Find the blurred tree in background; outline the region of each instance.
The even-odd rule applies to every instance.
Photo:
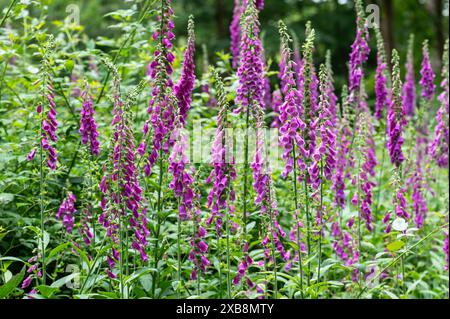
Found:
[[[304,38],[304,25],[310,19],[316,31],[316,63],[323,62],[326,50],[331,49],[334,70],[339,84],[343,83],[347,75],[347,62],[350,49],[355,33],[353,1],[349,0],[265,0],[265,7],[260,16],[267,59],[276,57],[279,49],[279,41],[277,27],[278,20],[283,19],[301,43]],[[421,45],[424,39],[429,39],[433,63],[436,71],[440,69],[443,44],[448,35],[449,18],[448,20],[449,4],[448,0],[366,0],[365,5],[374,4],[380,8],[382,30],[388,53],[394,47],[398,49],[404,62],[409,34],[414,32],[415,40],[416,67],[420,66]],[[196,22],[197,46],[206,45],[211,63],[218,51],[229,52],[229,25],[232,15],[234,0],[173,0],[177,36],[180,41],[184,40],[188,16],[194,14]],[[109,26],[116,23],[107,13],[111,11],[121,9],[125,10],[133,5],[142,7],[144,1],[94,0],[44,0],[35,3],[49,5],[48,22],[63,20],[68,14],[65,9],[72,3],[80,7],[80,22],[88,36],[94,39],[116,37],[120,35]],[[372,53],[367,68],[375,69],[375,39],[372,35],[371,43]],[[9,3],[9,0],[0,0],[3,15]],[[277,71],[277,58],[270,68]],[[198,53],[197,60],[203,58]],[[33,16],[33,11],[27,13]],[[18,0],[27,2],[32,0]],[[369,89],[369,96],[373,94]],[[130,20],[136,18],[129,16]]]

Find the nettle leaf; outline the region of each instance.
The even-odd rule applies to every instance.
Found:
[[[405,243],[402,241],[396,241],[387,245],[387,249],[392,252],[398,251],[399,250],[404,247]]]

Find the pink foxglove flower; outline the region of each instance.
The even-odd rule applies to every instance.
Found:
[[[91,153],[95,156],[99,155],[100,151],[100,145],[98,141],[98,135],[97,126],[94,117],[95,112],[94,112],[92,95],[89,94],[89,88],[87,82],[85,88],[81,94],[82,100],[83,98],[81,113],[81,120],[80,127],[79,131],[81,135],[82,144],[87,144],[89,141]]]
[[[120,238],[119,237],[120,227],[129,227],[133,233],[131,247],[138,251],[143,261],[149,260],[145,249],[148,244],[147,239],[149,235],[147,224],[146,210],[141,207],[142,197],[142,190],[139,184],[133,130],[130,121],[130,109],[143,87],[143,82],[129,94],[124,103],[120,96],[120,82],[117,70],[111,62],[105,61],[106,65],[111,69],[113,76],[113,94],[114,104],[112,125],[113,129],[112,140],[112,150],[109,160],[109,166],[106,170],[99,187],[103,195],[100,205],[103,210],[98,219],[99,223],[105,228],[107,236],[112,240],[111,254],[107,258],[109,268],[107,272],[110,277],[115,278],[113,270],[117,262],[122,258],[124,252],[119,249]]]
[[[247,107],[264,106],[264,64],[262,56],[263,50],[261,41],[259,38],[260,27],[259,26],[258,13],[252,0],[247,5],[243,18],[243,29],[241,35],[241,47],[239,67],[237,73],[239,84],[237,90],[236,102],[238,107],[234,112],[239,113],[243,110],[247,113]]]
[[[449,58],[449,43],[447,39],[443,59],[444,63],[442,73],[441,87],[442,91],[438,98],[441,105],[437,113],[436,120],[437,123],[435,128],[434,137],[429,148],[430,156],[436,161],[438,166],[442,168],[448,167],[449,159],[448,155],[449,153],[449,63],[448,65]]]
[[[428,47],[428,41],[424,41],[422,53],[423,53],[422,66],[420,73],[421,74],[421,78],[419,82],[422,88],[421,96],[426,100],[429,101],[433,98],[435,91],[436,86],[434,83],[435,75],[432,68],[429,56]]]
[[[409,41],[408,46],[407,61],[405,67],[406,71],[405,78],[405,82],[403,88],[403,93],[402,97],[404,110],[407,116],[411,116],[414,114],[416,101],[415,83],[414,64],[414,56],[413,52],[414,46],[414,35],[411,35]]]
[[[384,47],[384,41],[381,34],[379,28],[376,29],[377,43],[377,64],[375,84],[375,93],[376,97],[375,112],[375,117],[379,120],[383,119],[383,114],[385,110],[387,110],[389,103],[389,94],[387,84],[388,79],[387,70],[387,65],[385,52]]]
[[[174,92],[178,100],[178,105],[181,124],[184,126],[185,125],[189,109],[190,109],[192,98],[192,92],[194,87],[195,77],[195,63],[194,59],[195,47],[194,21],[192,16],[190,15],[188,25],[188,31],[189,35],[186,50],[184,56],[182,71],[181,76],[178,82],[174,88]]]
[[[388,112],[387,120],[388,134],[388,150],[391,158],[391,162],[398,168],[404,160],[404,157],[402,151],[403,139],[402,135],[404,126],[406,123],[401,97],[401,86],[399,62],[399,57],[397,51],[394,49],[392,53],[392,62],[393,66],[392,73],[392,79],[393,83],[392,90],[392,97]]]
[[[56,216],[57,219],[62,220],[62,223],[68,233],[72,233],[74,226],[74,219],[75,221],[74,215],[78,212],[75,208],[75,203],[76,199],[73,193],[69,193],[67,197],[67,199],[63,200],[63,201],[60,206]]]
[[[158,42],[157,47],[154,53],[154,58],[149,67],[149,74],[154,83],[152,89],[150,104],[148,110],[150,117],[150,121],[145,123],[143,130],[145,141],[141,142],[139,148],[140,154],[144,154],[148,152],[147,162],[144,168],[144,172],[148,177],[151,173],[152,168],[162,153],[168,153],[174,141],[170,140],[170,134],[174,128],[175,120],[176,97],[174,94],[174,85],[171,78],[173,71],[173,63],[175,58],[172,52],[172,42],[175,37],[173,31],[174,27],[173,18],[174,13],[170,4],[170,0],[163,0],[161,3],[161,11],[158,18],[160,29],[154,32],[153,39]],[[151,139],[148,133],[148,127],[150,123],[153,129],[153,135]],[[146,144],[152,140],[152,147]]]

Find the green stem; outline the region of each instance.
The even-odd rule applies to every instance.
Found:
[[[248,177],[248,170],[249,162],[248,155],[249,149],[248,151],[249,141],[249,122],[250,110],[250,106],[247,106],[246,111],[246,124],[245,128],[244,151],[244,183],[243,206],[243,222],[244,226],[243,229],[244,237],[244,241],[248,240],[247,239],[246,227],[247,223],[246,221],[247,217],[247,209]]]
[[[227,211],[227,215],[226,213],[227,218],[226,225],[226,252],[227,272],[227,294],[229,299],[231,299],[231,285],[230,266],[230,230],[229,223],[228,208]]]
[[[297,223],[297,239],[298,267],[298,272],[300,279],[300,284],[301,296],[302,300],[304,298],[303,291],[303,269],[301,253],[300,229],[299,224],[300,219],[299,212],[298,196],[297,175],[297,165],[296,158],[295,145],[293,142],[292,154],[293,152],[293,167],[294,181],[293,185],[294,189],[294,197],[295,209],[297,218],[298,219],[293,222]]]
[[[157,202],[157,214],[156,218],[157,220],[156,235],[155,233],[156,240],[154,252],[154,266],[156,270],[158,268],[159,258],[159,237],[161,225],[161,218],[162,202],[161,204],[162,196],[163,172],[163,158],[162,147],[159,153],[159,174]],[[157,282],[159,279],[158,270],[154,274],[152,285],[152,289],[153,297],[155,297],[156,287],[158,283]]]
[[[41,255],[42,263],[42,284],[46,284],[46,267],[45,254],[44,233],[45,235],[44,228],[44,199],[43,194],[44,190],[44,186],[43,157],[43,150],[42,143],[38,143],[40,144],[40,164],[39,168],[40,178],[40,216],[41,238],[41,251],[42,257]],[[42,122],[41,120],[40,129],[40,137],[43,133]]]
[[[318,261],[318,268],[317,283],[321,282],[320,281],[321,264],[322,258],[322,247],[323,233],[322,235],[323,229],[323,178],[323,161],[321,158],[320,165],[320,211],[320,227],[319,232]],[[317,289],[319,289],[319,285],[318,284]]]
[[[278,291],[277,266],[277,262],[275,252],[275,246],[273,232],[275,231],[275,227],[273,210],[274,209],[270,208],[270,212],[271,228],[270,234],[272,255],[273,263],[274,287],[274,296],[273,294],[274,299],[277,299],[278,295]]]
[[[80,294],[82,294],[84,290],[84,288],[88,280],[92,273],[92,269],[93,270],[100,255],[100,253],[103,247],[107,237],[106,233],[102,241],[100,248],[97,252],[96,256],[95,256],[91,267],[89,267],[88,273],[86,276],[86,278],[83,283],[80,289]]]
[[[310,222],[309,199],[309,192],[307,183],[307,179],[306,175],[304,179],[305,195],[305,204],[307,220],[307,246],[308,262],[307,269],[308,267],[308,272],[306,277],[307,279],[307,284],[309,287],[310,283],[311,264],[310,260],[311,256],[311,252],[310,227],[311,227]]]
[[[15,5],[17,1],[18,0],[13,0],[11,1],[6,13],[3,17],[0,23],[0,28],[2,28],[5,22],[9,16],[9,15],[11,11]]]
[[[179,285],[181,282],[181,220],[179,215],[178,214],[177,223],[177,250],[178,268],[177,266],[178,274],[178,279]],[[178,207],[180,207],[180,200],[178,200]]]

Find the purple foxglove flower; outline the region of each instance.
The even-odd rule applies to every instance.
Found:
[[[389,107],[387,119],[388,135],[389,135],[388,146],[388,150],[391,158],[391,162],[398,168],[404,160],[404,157],[402,151],[403,139],[402,134],[405,123],[405,119],[404,110],[402,105],[401,92],[401,85],[399,63],[399,57],[397,51],[394,49],[392,53],[392,62],[393,66],[392,77],[393,84],[392,91],[392,99]]]
[[[264,77],[264,73],[263,50],[261,41],[259,37],[260,30],[258,17],[258,13],[252,0],[248,4],[243,17],[243,29],[241,34],[239,67],[237,73],[239,84],[237,90],[236,102],[239,107],[234,111],[239,114],[243,109],[246,113],[248,107],[252,108],[256,105],[260,107],[264,106],[264,94],[265,90]]]
[[[122,102],[120,95],[120,84],[117,70],[111,62],[105,61],[113,76],[113,97],[114,103],[112,125],[113,129],[112,142],[113,147],[109,157],[108,166],[105,170],[99,189],[104,193],[101,203],[102,211],[98,220],[105,229],[112,242],[111,255],[109,255],[111,263],[107,273],[112,279],[116,276],[112,271],[115,263],[123,257],[116,247],[119,240],[119,233],[120,227],[127,227],[132,231],[131,242],[131,247],[139,253],[143,261],[148,260],[145,249],[148,244],[147,239],[149,235],[147,224],[146,210],[141,207],[142,197],[142,190],[139,184],[137,166],[134,135],[131,123],[130,109],[143,86],[142,83],[129,94],[125,102]]]
[[[195,47],[194,21],[192,16],[189,16],[188,29],[189,36],[186,49],[184,56],[182,71],[181,76],[178,82],[174,88],[174,92],[178,100],[179,114],[181,123],[185,125],[189,109],[190,109],[192,98],[192,91],[194,87],[195,77],[195,63],[194,59]]]
[[[145,144],[148,154],[147,158],[148,162],[145,166],[144,171],[147,176],[151,174],[151,169],[159,158],[162,152],[168,153],[171,146],[173,146],[174,141],[170,139],[170,135],[175,126],[175,113],[177,106],[177,99],[174,93],[174,85],[171,78],[173,71],[174,56],[171,50],[174,37],[173,29],[174,29],[173,17],[174,13],[171,7],[169,0],[161,1],[161,12],[158,18],[160,29],[153,34],[154,38],[158,39],[157,47],[154,53],[154,58],[149,67],[149,74],[154,83],[152,90],[148,112],[150,116],[149,122],[153,128],[152,146]],[[143,129],[145,138],[147,139],[148,123],[146,122]],[[186,87],[179,86],[179,93],[184,96]],[[187,83],[182,83],[189,85],[190,78]]]
[[[405,78],[405,82],[403,88],[403,95],[402,95],[404,111],[405,111],[406,115],[411,116],[414,114],[415,107],[416,101],[415,82],[414,65],[414,56],[413,52],[414,44],[414,35],[411,35],[409,41],[408,48],[407,61],[405,67],[406,71]]]
[[[449,153],[449,67],[448,63],[449,59],[449,43],[447,39],[443,57],[444,64],[442,70],[442,76],[441,85],[442,92],[439,96],[438,99],[441,105],[437,113],[436,120],[437,123],[435,127],[434,137],[429,148],[429,152],[432,158],[436,161],[438,166],[442,168],[448,167],[449,159],[448,155]]]
[[[432,68],[429,56],[428,47],[428,40],[424,41],[422,53],[423,53],[422,67],[420,72],[421,78],[419,82],[422,88],[421,96],[427,101],[429,101],[433,98],[436,87],[434,83],[435,75]]]
[[[75,203],[76,199],[73,193],[69,193],[67,197],[61,204],[57,213],[56,218],[62,220],[62,223],[68,233],[72,233],[74,225],[74,215],[78,212],[75,208]]]
[[[240,54],[241,28],[241,15],[245,11],[246,5],[247,0],[234,0],[234,7],[232,20],[230,25],[231,47],[230,49],[232,54],[232,67],[237,70],[238,67]]]
[[[83,100],[81,112],[81,116],[80,127],[79,131],[81,135],[82,141],[83,144],[90,143],[90,149],[91,153],[95,156],[99,155],[100,151],[100,145],[98,141],[98,135],[97,126],[94,117],[94,110],[92,104],[93,102],[92,95],[89,94],[89,88],[87,82],[86,83],[85,90],[80,94]]]

